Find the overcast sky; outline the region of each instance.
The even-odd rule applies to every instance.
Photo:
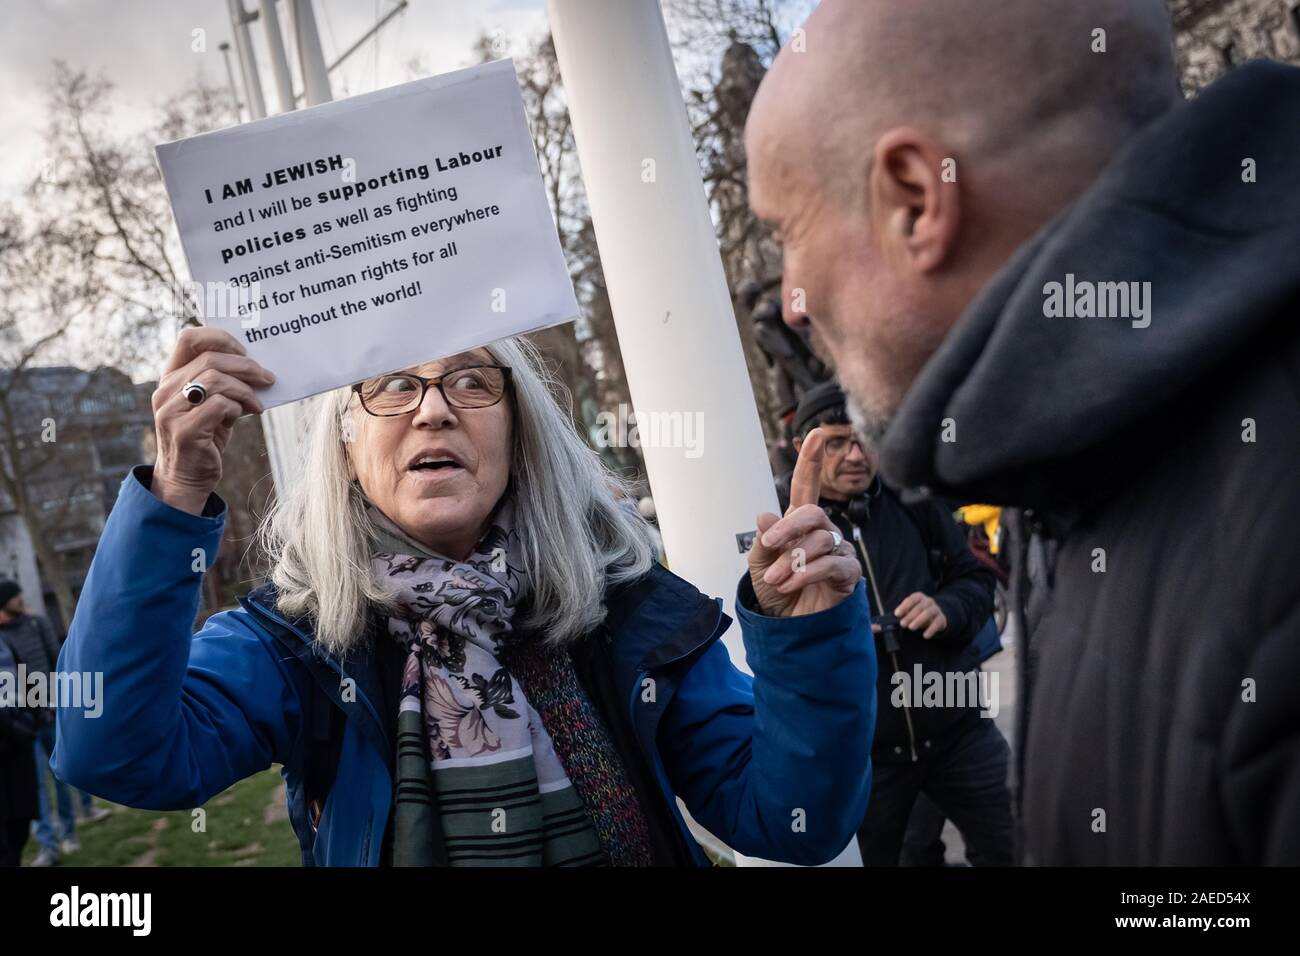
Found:
[[[45,85],[52,75],[52,61],[62,58],[74,67],[103,75],[116,85],[115,116],[125,129],[146,127],[162,103],[200,78],[224,88],[228,85],[219,43],[232,40],[227,0],[3,0],[0,17],[0,200],[13,194],[40,169]],[[546,28],[545,0],[410,0],[410,5],[331,76],[335,97],[369,91],[411,78],[408,65],[415,57],[433,74],[469,65],[471,44],[481,30],[499,31],[511,50],[519,49]],[[327,63],[331,63],[395,4],[397,0],[315,0],[316,16]],[[260,63],[268,112],[279,111],[260,21],[251,25]],[[194,30],[205,30],[206,51],[194,52]],[[281,29],[288,33],[287,3],[279,2]],[[257,9],[259,0],[244,0],[246,9]]]

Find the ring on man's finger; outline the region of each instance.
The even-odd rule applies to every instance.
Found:
[[[832,529],[830,532],[832,536],[832,550],[837,550],[843,542],[843,536],[836,530]]]
[[[201,384],[193,381],[188,383],[182,388],[181,393],[191,405],[196,406],[201,404],[208,398],[208,390]]]

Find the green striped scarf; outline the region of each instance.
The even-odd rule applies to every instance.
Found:
[[[398,609],[388,620],[389,633],[407,650],[399,704],[393,858],[394,866],[584,866],[610,863],[592,816],[569,776],[543,721],[502,659],[512,648],[512,616],[528,590],[517,533],[513,528],[513,510],[508,498],[495,513],[489,530],[469,558],[458,562],[423,549],[372,507],[371,516],[380,533],[371,565],[378,584],[394,596]],[[611,773],[620,813],[637,803],[620,765]],[[630,842],[637,862],[648,858],[647,832],[638,807],[633,817],[642,823]],[[607,734],[602,733],[595,749],[603,758],[613,755]],[[569,667],[569,695],[581,695]]]

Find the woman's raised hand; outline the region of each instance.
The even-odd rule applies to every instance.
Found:
[[[821,468],[824,455],[824,431],[815,428],[802,442],[791,485],[790,504],[783,518],[767,512],[758,516],[756,540],[748,555],[751,580],[762,612],[770,616],[797,616],[813,614],[836,605],[853,591],[861,577],[861,567],[851,548],[819,505]]]
[[[158,498],[173,507],[198,515],[222,476],[222,456],[235,421],[244,414],[258,414],[264,409],[255,391],[272,385],[275,376],[247,355],[242,345],[228,333],[214,328],[188,328],[181,333],[152,397],[157,443],[157,459],[153,474],[152,491]],[[198,383],[206,392],[206,399],[195,405],[183,392],[189,383]]]

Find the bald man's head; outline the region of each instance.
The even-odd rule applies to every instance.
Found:
[[[752,203],[757,214],[774,225],[786,247],[787,317],[793,322],[811,321],[850,390],[875,418],[888,414],[970,300],[1017,246],[1080,194],[1135,132],[1180,102],[1169,18],[1163,0],[825,0],[781,53],[755,98],[746,133]]]

